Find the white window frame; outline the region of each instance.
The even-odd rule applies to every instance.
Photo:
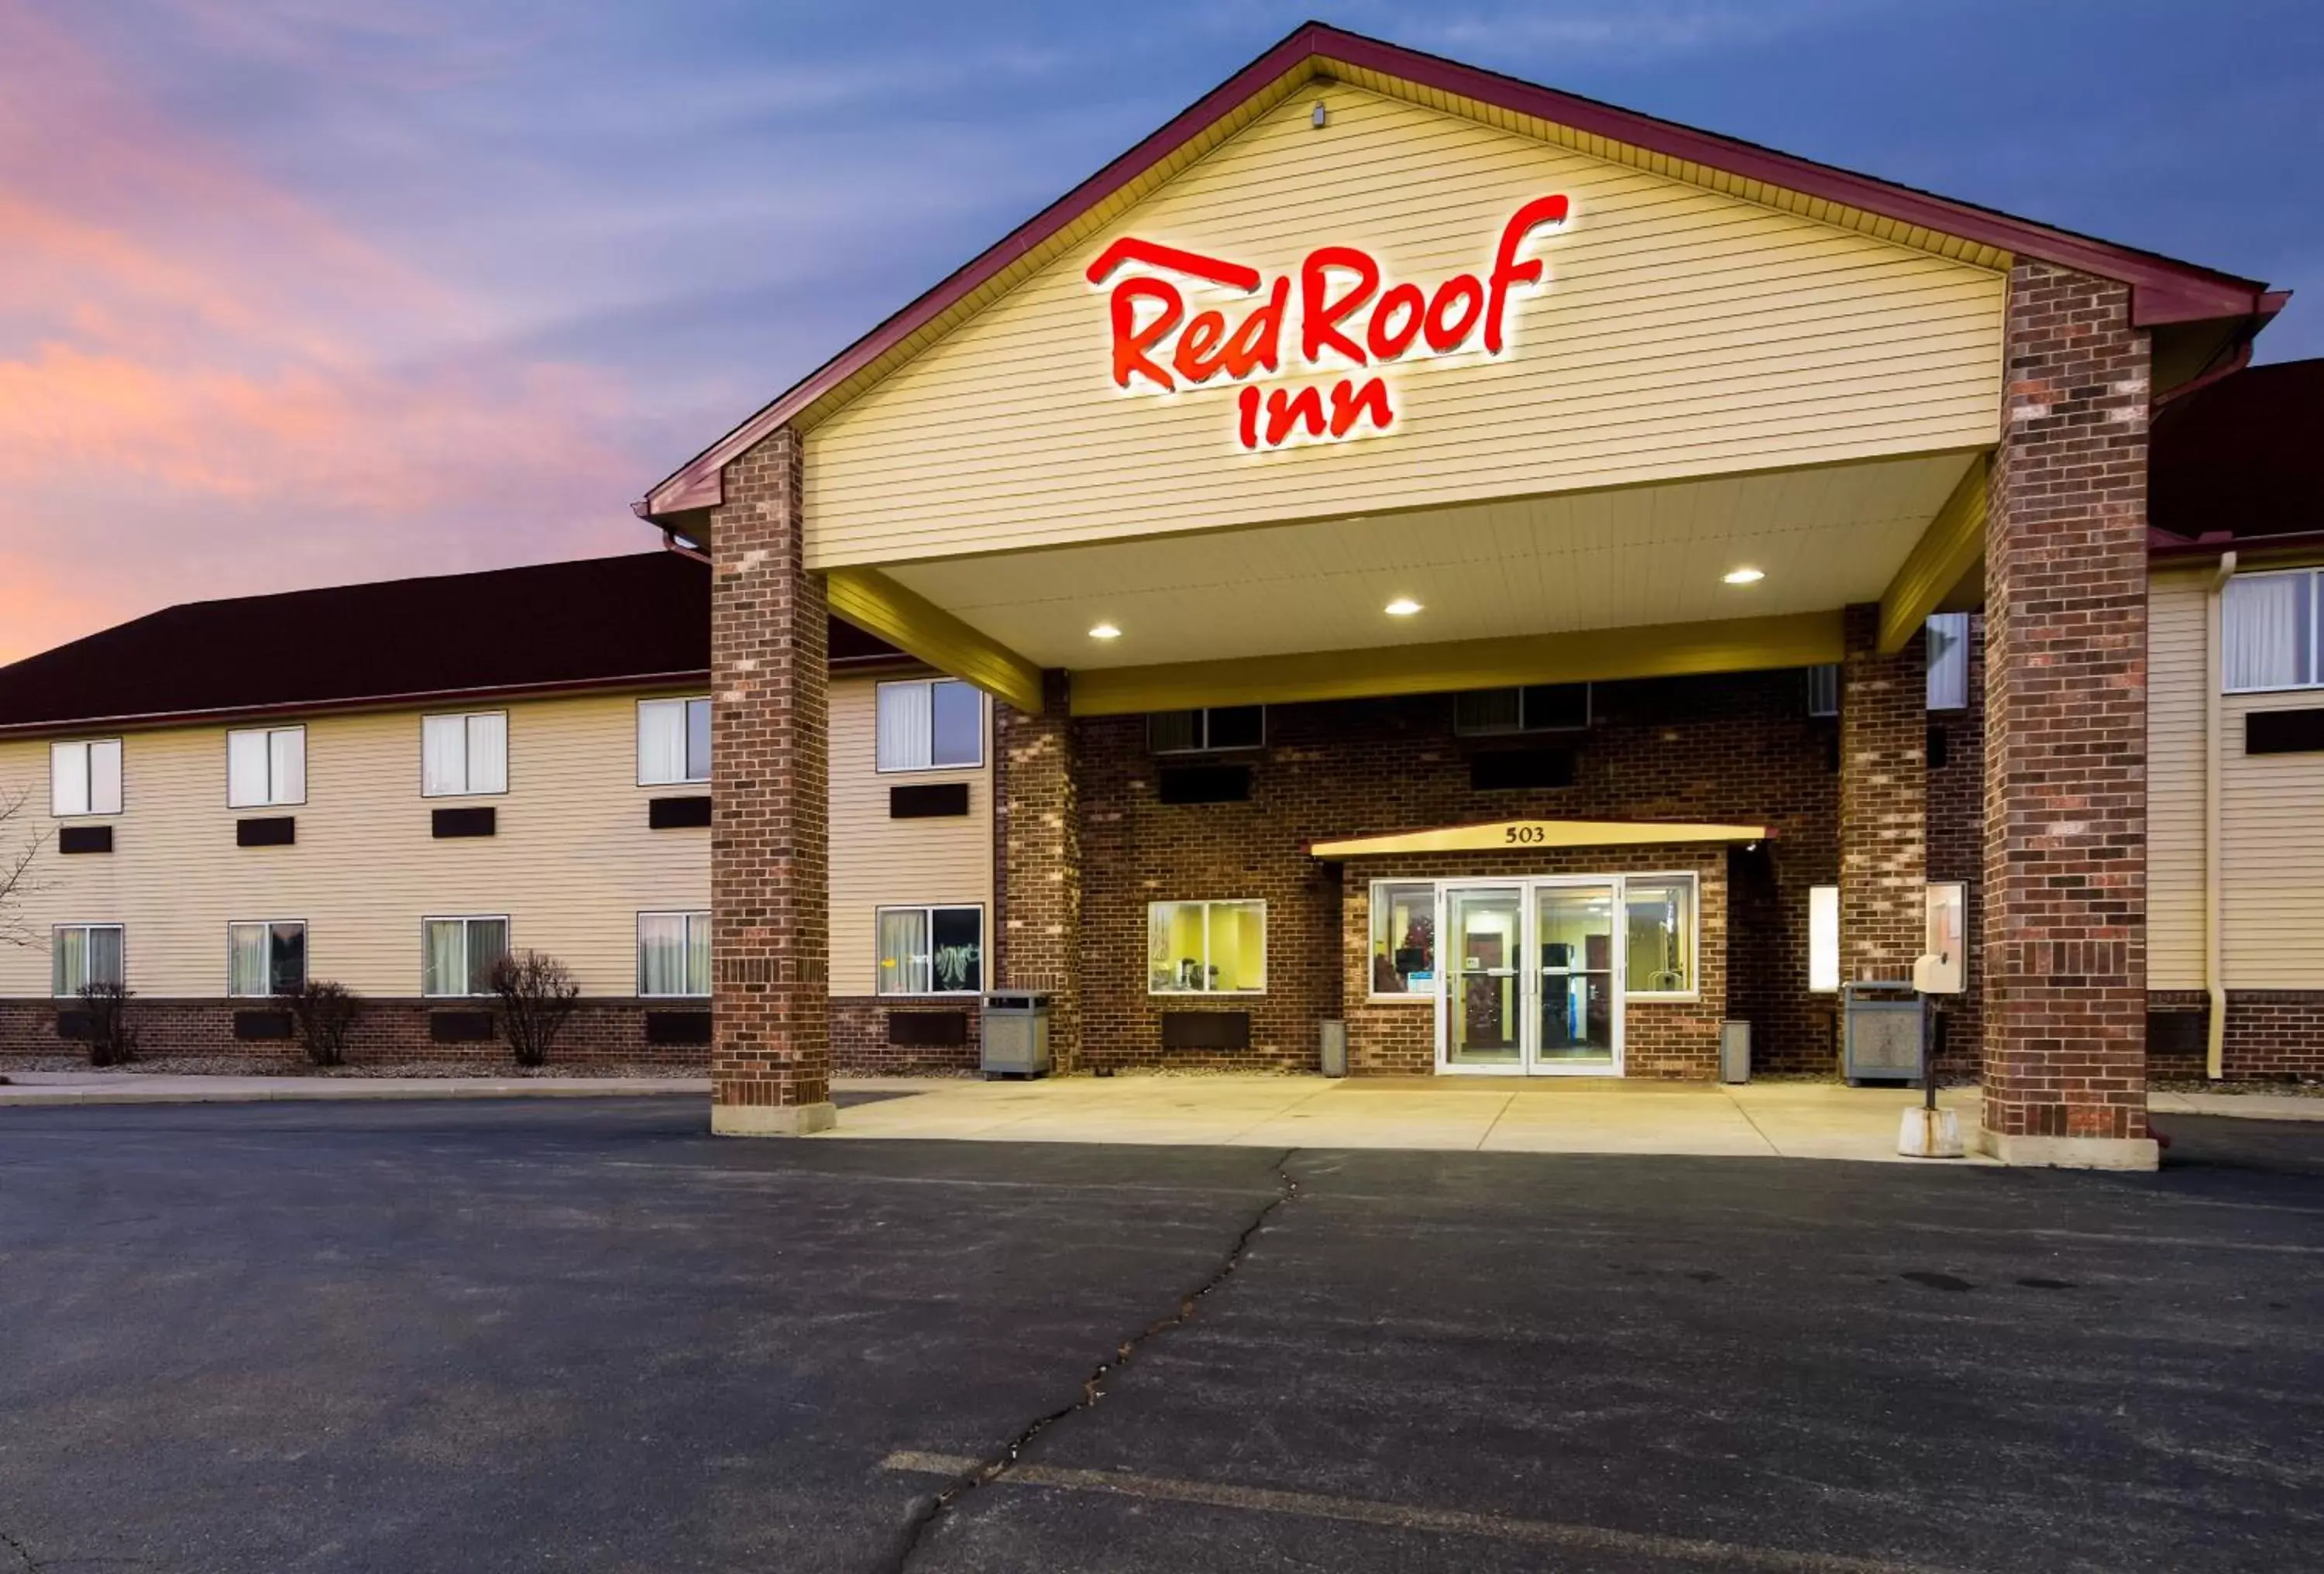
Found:
[[[974,685],[960,679],[945,677],[882,680],[875,685],[872,730],[875,775],[929,774],[982,769],[985,763],[990,718],[986,695]],[[978,706],[977,750],[973,761],[917,766],[891,766],[881,763],[879,753],[879,723],[881,696],[890,690],[918,687],[928,691],[929,756],[934,759],[934,687],[945,684],[957,684],[975,695]]]
[[[1809,888],[1808,921],[1808,989],[1810,993],[1836,994],[1840,987],[1843,960],[1840,887],[1836,884],[1819,884]]]
[[[503,925],[507,944],[507,954],[515,955],[513,926],[507,914],[477,913],[422,916],[421,924],[421,972],[420,997],[424,999],[476,999],[492,998],[489,990],[481,993],[468,990],[449,994],[429,994],[427,990],[428,940],[429,926],[436,924],[458,923],[463,925],[463,976],[473,978],[470,926],[478,922],[497,922]]]
[[[1187,707],[1181,711],[1152,713],[1147,717],[1148,748],[1149,753],[1157,756],[1171,756],[1238,752],[1266,748],[1268,731],[1268,706],[1262,704],[1253,707],[1240,705]],[[1259,735],[1256,743],[1215,745],[1210,741],[1212,714],[1217,710],[1255,708],[1259,712]],[[1152,734],[1154,714],[1184,714],[1187,710],[1200,716],[1198,742],[1181,748],[1162,748],[1155,745]]]
[[[57,948],[62,934],[69,932],[115,931],[120,935],[121,971],[120,982],[124,989],[129,973],[125,925],[119,922],[97,921],[57,923],[51,925],[51,999],[67,999],[78,998],[78,990],[60,991],[57,988]]]
[[[1268,901],[1258,897],[1220,897],[1148,900],[1145,929],[1147,958],[1140,962],[1147,978],[1147,994],[1151,998],[1195,999],[1254,999],[1266,997],[1270,988],[1271,968],[1268,964],[1271,928]],[[1260,919],[1260,968],[1262,981],[1258,989],[1221,990],[1173,988],[1158,989],[1154,986],[1150,951],[1154,908],[1161,907],[1258,907]],[[1204,953],[1201,964],[1208,970],[1210,924],[1207,913],[1204,926]]]
[[[1969,612],[1939,612],[1927,618],[1924,627],[1925,681],[1925,709],[1932,713],[1969,708]],[[1933,645],[1941,639],[1947,642],[1942,652],[1934,651]]]
[[[988,916],[984,904],[963,902],[889,903],[874,907],[873,943],[874,995],[882,999],[962,999],[978,997],[991,987],[991,943]],[[888,914],[913,911],[926,916],[931,955],[930,974],[931,988],[926,990],[885,990],[879,989],[879,974],[882,960],[880,953],[881,922]],[[969,990],[945,990],[934,987],[934,915],[940,911],[973,911],[978,915],[978,971],[981,987]]]
[[[509,793],[511,728],[509,713],[503,709],[433,713],[421,717],[421,796],[428,798],[438,798],[505,796]],[[428,755],[429,723],[453,721],[461,722],[462,773],[463,786],[459,790],[437,791],[430,788]],[[496,788],[479,788],[475,785],[475,722],[496,718],[500,724],[500,776],[502,785]]]
[[[2309,692],[2324,687],[2324,566],[2238,573],[2230,578],[2222,593],[2218,653],[2221,692],[2226,695]],[[2229,679],[2229,643],[2231,637],[2231,591],[2236,584],[2267,579],[2288,579],[2303,576],[2310,580],[2309,681],[2301,683],[2236,686]]]
[[[1623,911],[1621,925],[1626,1000],[1675,1003],[1698,1001],[1702,997],[1702,940],[1700,922],[1701,875],[1696,870],[1643,870],[1618,876],[1619,897]],[[1685,883],[1687,889],[1685,917],[1690,989],[1679,991],[1655,990],[1635,987],[1629,980],[1640,975],[1629,969],[1628,916],[1629,888],[1633,882],[1647,884]]]
[[[124,812],[124,742],[119,737],[55,741],[50,746],[51,816],[60,819],[113,817]],[[63,807],[60,796],[61,779],[57,767],[60,758],[76,750],[80,757],[81,808]],[[109,750],[112,778],[111,807],[99,806],[105,798],[97,790],[97,769],[100,751]]]
[[[675,696],[660,696],[636,702],[635,784],[641,787],[662,787],[709,784],[715,753],[715,737],[710,743],[711,759],[702,761],[702,775],[691,774],[693,761],[685,761],[680,777],[649,779],[645,773],[645,719],[648,707],[675,705],[689,707],[695,704],[711,705],[710,695],[703,695]],[[691,739],[690,712],[682,724],[685,738]]]
[[[1369,882],[1364,960],[1368,1001],[1391,1005],[1400,1003],[1424,1003],[1433,1005],[1442,987],[1443,976],[1441,947],[1428,987],[1393,993],[1379,993],[1373,986],[1377,975],[1372,964],[1371,944],[1381,909],[1382,891],[1392,887],[1419,887],[1432,890],[1432,947],[1437,946],[1442,938],[1433,932],[1437,915],[1441,915],[1443,881],[1434,878],[1402,878],[1384,877]]]
[[[227,757],[226,781],[227,807],[237,810],[304,805],[308,802],[307,783],[309,761],[305,724],[301,723],[285,726],[229,729],[226,734]],[[267,765],[267,796],[256,801],[235,801],[232,761],[235,738],[254,735],[264,739]],[[274,738],[290,734],[298,735],[300,790],[296,797],[281,796],[281,788],[274,775]]]
[[[1525,713],[1524,694],[1528,687],[1574,686],[1567,683],[1506,685],[1466,692],[1488,693],[1507,690],[1518,694],[1518,724],[1513,728],[1463,728],[1459,720],[1459,695],[1454,696],[1454,733],[1459,738],[1489,738],[1570,734],[1587,732],[1594,725],[1594,682],[1584,680],[1578,685],[1584,689],[1583,719],[1577,724],[1539,727],[1529,725]]]
[[[268,951],[266,974],[271,982],[272,976],[272,931],[276,925],[296,925],[302,934],[302,986],[311,975],[311,930],[306,918],[280,917],[276,918],[241,918],[228,920],[227,989],[227,999],[277,999],[272,990],[255,996],[238,992],[234,989],[233,966],[233,933],[236,928],[261,927],[266,931]]]
[[[643,928],[649,919],[683,919],[687,925],[688,965],[693,953],[693,928],[697,920],[706,930],[710,925],[713,914],[707,909],[665,909],[640,911],[637,915],[638,968],[636,984],[638,998],[649,999],[701,999],[709,998],[713,992],[711,976],[706,970],[700,990],[683,990],[676,991],[649,991],[646,987]]]

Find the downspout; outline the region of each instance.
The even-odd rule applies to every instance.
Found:
[[[2226,586],[2236,571],[2237,553],[2225,550],[2209,587],[2206,603],[2205,764],[2204,815],[2204,980],[2209,1007],[2207,1027],[2206,1075],[2211,1081],[2222,1080],[2227,998],[2223,976],[2222,907],[2221,778],[2223,596]]]

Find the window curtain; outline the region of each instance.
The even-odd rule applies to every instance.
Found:
[[[467,790],[467,730],[461,716],[429,716],[423,720],[423,789],[426,796],[456,796]]]
[[[471,919],[467,923],[468,992],[475,996],[493,993],[493,975],[497,964],[509,953],[507,923],[500,919]]]
[[[494,794],[505,792],[507,784],[507,717],[502,713],[491,713],[466,716],[465,730],[466,792],[473,794]]]
[[[302,727],[274,732],[268,735],[271,794],[264,801],[275,804],[301,804],[306,797],[304,747],[305,734]]]
[[[458,995],[464,992],[466,980],[466,926],[459,921],[430,921],[426,926],[424,994],[432,997]]]
[[[877,689],[877,767],[882,770],[922,769],[930,767],[933,719],[930,684],[910,682],[882,684]]]
[[[118,741],[102,741],[88,745],[90,810],[91,814],[108,815],[120,813],[122,806],[122,743]]]
[[[890,909],[880,913],[880,961],[878,992],[884,994],[924,993],[928,991],[929,960],[927,939],[927,913],[921,909]]]
[[[75,926],[55,931],[52,972],[52,992],[60,997],[75,995],[88,983],[121,984],[124,979],[122,930],[117,926]]]
[[[268,734],[255,731],[230,732],[228,736],[228,796],[230,807],[259,806],[268,803]]]
[[[650,915],[640,917],[639,946],[641,993],[650,996],[667,996],[688,993],[688,920],[686,915]]]
[[[2241,576],[2230,580],[2225,592],[2223,626],[2225,686],[2230,691],[2301,686],[2312,681],[2311,649],[2313,575],[2301,573]]]
[[[91,812],[90,775],[91,746],[80,743],[58,743],[51,746],[51,814],[60,816],[82,815]]]
[[[1965,708],[1968,704],[1969,650],[1967,642],[1968,613],[1935,613],[1925,623],[1926,708],[1932,711]]]
[[[229,926],[230,958],[229,994],[235,997],[251,997],[269,994],[267,925],[256,924],[237,924]]]
[[[712,709],[710,699],[687,700],[685,710],[686,726],[686,779],[692,781],[708,781],[711,778]]]
[[[687,916],[688,952],[687,993],[706,997],[712,992],[711,973],[711,916],[707,913],[698,913]]]
[[[686,763],[687,706],[685,701],[655,701],[641,703],[638,710],[639,779],[642,785],[664,785],[684,781]]]

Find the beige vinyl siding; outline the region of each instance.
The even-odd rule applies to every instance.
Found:
[[[2204,985],[2205,723],[2207,570],[2153,575],[2149,590],[2148,836],[2148,987],[2162,990],[2197,990]]]
[[[416,997],[421,989],[422,917],[507,915],[512,946],[549,952],[569,964],[588,996],[630,996],[636,991],[635,920],[639,911],[708,908],[708,832],[647,829],[648,798],[703,788],[641,789],[636,784],[635,696],[557,699],[468,707],[508,712],[509,792],[487,797],[421,797],[421,712],[307,718],[307,802],[278,809],[236,812],[226,806],[226,727],[204,726],[126,733],[124,750],[124,813],[103,822],[115,827],[113,854],[60,857],[48,805],[48,741],[0,741],[0,792],[32,789],[31,827],[43,845],[27,917],[43,934],[53,923],[117,922],[125,925],[127,982],[141,996],[216,999],[227,990],[226,925],[236,919],[304,919],[309,925],[309,976],[336,979],[371,997]],[[32,950],[0,946],[0,996],[47,996],[51,984],[46,944]],[[485,805],[497,808],[497,834],[491,839],[433,840],[432,809]],[[238,848],[234,822],[255,815],[294,815],[298,844],[283,848]]]
[[[984,943],[988,962],[993,952],[993,842],[991,704],[986,705],[984,763],[977,769],[881,773],[876,767],[876,679],[866,677],[835,677],[830,686],[830,989],[835,997],[866,997],[877,992],[877,909],[882,906],[975,905],[985,908]],[[968,782],[970,814],[964,817],[890,820],[890,788],[895,785]]]
[[[1307,93],[1275,109],[1070,254],[1056,261],[811,430],[807,444],[808,550],[815,566],[872,564],[1986,446],[1998,431],[2004,281],[2001,274],[1416,105],[1337,84],[1323,89],[1331,124],[1314,130]],[[1129,396],[1111,382],[1105,294],[1084,282],[1086,262],[1116,238],[1131,234],[1289,273],[1314,245],[1349,243],[1374,251],[1389,279],[1433,284],[1453,272],[1488,272],[1502,225],[1524,201],[1558,191],[1574,203],[1565,232],[1535,241],[1550,281],[1513,304],[1510,354],[1493,361],[1474,351],[1385,369],[1399,412],[1395,431],[1347,443],[1246,456],[1232,439],[1234,387]],[[1282,382],[1314,381],[1296,355],[1295,303]],[[1192,290],[1188,308],[1249,304]]]

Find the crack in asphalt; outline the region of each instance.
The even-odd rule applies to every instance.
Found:
[[[39,1574],[41,1566],[23,1542],[5,1532],[0,1532],[0,1544],[14,1553],[28,1574]]]
[[[980,1459],[916,1512],[902,1529],[897,1549],[883,1567],[887,1574],[902,1574],[936,1523],[966,1494],[1007,1477],[1036,1438],[1072,1415],[1093,1409],[1104,1395],[1109,1380],[1148,1343],[1193,1321],[1203,1301],[1219,1288],[1239,1269],[1252,1241],[1279,1210],[1300,1195],[1299,1184],[1286,1168],[1298,1149],[1286,1149],[1271,1166],[1278,1189],[1241,1229],[1207,1281],[1181,1296],[1175,1312],[1157,1320],[1119,1344],[1111,1359],[1099,1362],[1084,1380],[1080,1399],[1035,1418],[994,1451]]]

